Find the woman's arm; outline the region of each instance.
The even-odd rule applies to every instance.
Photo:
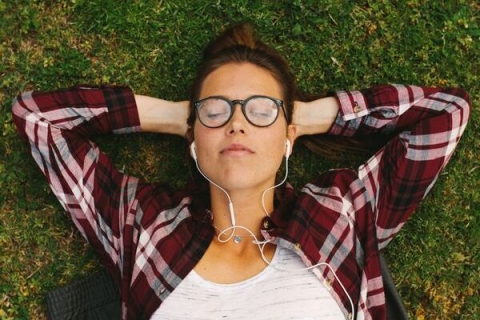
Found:
[[[184,138],[187,130],[187,119],[189,112],[189,101],[174,102],[142,95],[135,95],[135,100],[137,105],[140,121],[140,126],[142,131],[172,134],[180,135]]]
[[[394,136],[387,144],[358,169],[358,176],[366,190],[361,193],[363,199],[357,199],[353,202],[372,205],[375,216],[377,237],[380,248],[384,247],[400,229],[408,218],[428,192],[451,157],[467,124],[471,109],[467,93],[459,88],[447,89],[424,88],[413,86],[385,85],[358,91],[338,91],[335,98],[339,108],[335,119],[325,133],[332,135],[337,135],[363,137],[367,140],[369,135],[385,134]],[[309,126],[302,125],[309,119],[318,121],[319,133],[324,132],[333,116],[334,103],[331,97],[330,100],[318,100],[308,104],[313,108],[314,103],[323,104],[327,101],[332,102],[317,108],[327,112],[311,111],[298,122],[304,127],[315,127],[314,123]],[[316,132],[311,129],[301,129],[303,133]]]
[[[150,219],[153,214],[146,206],[149,202],[152,185],[142,183],[136,178],[126,175],[115,168],[112,162],[90,138],[99,134],[139,132],[144,127],[153,131],[183,134],[183,127],[177,124],[167,128],[162,128],[163,124],[177,121],[161,121],[158,114],[152,118],[152,110],[162,112],[171,107],[170,103],[158,103],[157,99],[149,98],[138,98],[140,105],[137,109],[136,98],[131,90],[125,87],[75,87],[51,92],[28,92],[18,96],[12,108],[13,118],[20,134],[28,140],[33,158],[45,176],[54,193],[79,230],[95,249],[103,263],[113,270],[122,268],[123,254],[128,254],[135,241],[131,237],[139,232],[133,228],[138,227],[141,218]],[[170,196],[168,192],[162,195],[163,189],[156,187],[157,198],[167,202]],[[133,216],[139,207],[143,216]],[[155,208],[161,211],[162,205],[171,206],[162,202]]]

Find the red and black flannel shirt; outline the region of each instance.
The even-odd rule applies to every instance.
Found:
[[[347,317],[361,319],[385,319],[385,301],[378,253],[396,234],[432,186],[451,156],[466,126],[470,111],[468,96],[462,89],[437,89],[398,85],[385,85],[359,91],[341,91],[336,93],[341,108],[329,135],[361,136],[398,132],[384,147],[355,171],[346,169],[328,171],[306,185],[295,198],[290,218],[280,214],[277,207],[271,216],[274,228],[262,231],[266,239],[297,252],[308,267],[322,261],[328,263],[332,269],[320,267],[314,271],[327,286]],[[132,90],[124,87],[77,87],[53,92],[28,92],[18,97],[13,106],[14,120],[20,133],[29,140],[32,154],[64,209],[68,212],[79,230],[95,249],[102,262],[116,278],[121,289],[123,319],[149,318],[202,257],[214,234],[211,225],[194,218],[189,205],[193,199],[185,191],[173,192],[160,186],[141,181],[114,168],[111,161],[91,140],[94,135],[110,133],[128,133],[140,131],[139,119]],[[356,310],[351,310],[350,302],[332,272],[336,274],[353,301]],[[286,188],[284,194],[294,194]]]

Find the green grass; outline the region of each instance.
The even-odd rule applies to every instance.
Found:
[[[103,83],[128,84],[137,92],[174,100],[185,99],[202,49],[210,38],[232,22],[247,20],[253,22],[263,39],[277,48],[289,59],[302,89],[310,93],[339,89],[356,89],[378,83],[405,83],[438,86],[462,86],[469,92],[473,103],[472,120],[452,160],[427,198],[387,250],[387,257],[401,296],[412,319],[480,319],[480,309],[480,191],[479,120],[480,98],[480,7],[476,1],[339,1],[335,0],[301,1],[266,0],[262,1],[189,1],[185,0],[155,1],[11,1],[0,0],[0,259],[0,319],[45,319],[44,295],[47,291],[73,281],[99,267],[96,258],[65,216],[15,131],[9,113],[12,98],[22,91],[30,89],[48,90],[80,83]],[[102,137],[98,142],[126,172],[157,181],[167,178],[174,186],[182,186],[189,174],[186,164],[186,144],[179,138],[145,134],[132,136]],[[292,158],[291,181],[298,187],[317,173],[330,167],[351,165],[352,161],[320,161],[299,145]]]

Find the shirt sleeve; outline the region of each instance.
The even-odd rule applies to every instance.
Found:
[[[99,257],[106,266],[120,266],[125,232],[124,228],[129,215],[137,204],[138,180],[128,176],[115,169],[110,159],[91,141],[91,137],[98,134],[135,132],[140,130],[138,114],[133,93],[128,87],[76,87],[51,92],[27,92],[17,97],[12,108],[13,117],[19,133],[28,140],[33,158],[47,179],[54,193],[63,207],[70,215],[77,228],[99,253]]]
[[[359,91],[341,91],[336,94],[340,107],[340,112],[334,124],[330,130],[330,134],[349,136],[365,136],[377,134],[393,134],[394,136],[387,144],[358,169],[358,175],[366,189],[366,201],[371,204],[375,215],[377,238],[381,249],[395,236],[422,199],[426,196],[452,155],[466,126],[471,110],[468,94],[461,89],[439,89],[397,85],[385,85]]]

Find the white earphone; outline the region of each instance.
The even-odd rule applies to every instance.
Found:
[[[291,149],[291,144],[289,140],[287,139],[286,138],[286,143],[285,145],[286,149],[285,153],[285,157],[288,159],[290,155]]]
[[[196,161],[197,161],[196,148],[195,142],[193,141],[190,145],[190,151],[192,158]]]
[[[271,262],[264,256],[264,248],[266,244],[270,242],[270,240],[264,241],[259,241],[254,233],[246,227],[236,225],[234,208],[230,197],[227,191],[220,186],[209,179],[202,171],[199,166],[197,159],[195,142],[190,143],[190,153],[196,164],[197,168],[202,175],[209,181],[225,193],[229,201],[229,209],[232,225],[219,233],[218,238],[220,242],[227,242],[234,237],[236,228],[243,229],[252,235],[254,239],[252,242],[258,246],[261,256],[265,263],[280,271],[287,271],[291,272],[311,270],[320,266],[324,266],[329,268],[345,293],[351,305],[351,310],[354,310],[354,306],[351,298],[344,286],[331,266],[327,263],[318,263],[309,267],[298,269],[283,269],[271,264]],[[286,167],[284,180],[276,185],[265,190],[262,194],[262,204],[264,212],[268,216],[264,201],[264,197],[267,192],[277,187],[285,182],[288,175],[288,161],[291,151],[291,142],[286,138],[285,149]],[[220,237],[230,230],[233,232],[224,240],[220,240]]]
[[[226,197],[228,198],[229,206],[229,211],[231,219],[232,226],[235,227],[236,225],[235,215],[232,201],[227,191],[219,185],[210,179],[204,174],[199,165],[196,153],[196,147],[195,142],[191,142],[190,149],[191,155],[195,162],[198,170],[203,177],[215,186],[225,193]],[[233,237],[234,233],[233,231],[232,234],[229,238]]]
[[[211,180],[204,174],[199,165],[196,152],[196,145],[194,141],[190,145],[190,151],[191,155],[195,162],[198,170],[201,174],[203,176],[214,185],[225,193],[229,201],[229,209],[231,218],[232,226],[235,227],[236,225],[235,216],[232,202],[230,197],[227,191],[217,184]],[[262,195],[262,205],[266,213],[264,201],[264,196],[266,192],[274,188],[275,188],[284,183],[288,175],[288,161],[291,151],[291,145],[290,141],[286,138],[285,149],[286,167],[286,171],[285,176],[282,182],[264,191]]]

